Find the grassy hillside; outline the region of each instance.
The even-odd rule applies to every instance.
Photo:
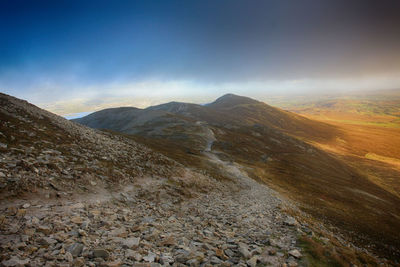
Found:
[[[398,171],[387,167],[383,161],[396,156],[395,148],[392,149],[393,153],[382,153],[389,144],[387,140],[394,140],[393,147],[398,147],[395,138],[378,138],[371,135],[374,131],[361,132],[353,132],[329,121],[319,121],[279,109],[251,99],[228,95],[206,106],[173,102],[148,109],[167,112],[168,116],[185,118],[186,123],[178,125],[161,120],[150,120],[145,124],[149,127],[164,128],[157,137],[144,132],[131,136],[136,140],[142,142],[187,166],[224,178],[215,166],[209,163],[203,153],[208,142],[213,139],[212,149],[221,159],[241,164],[254,179],[264,182],[299,203],[300,207],[319,220],[345,233],[350,240],[370,248],[379,254],[393,259],[400,256],[400,237],[398,233],[400,226],[400,199],[394,188],[398,188],[400,183],[395,178]],[[367,150],[369,142],[374,142],[376,150]],[[389,137],[394,136],[396,132],[384,133]],[[208,135],[211,129],[213,136]]]
[[[400,90],[388,90],[386,91],[375,91],[363,94],[359,93],[355,93],[346,95],[308,96],[290,96],[276,97],[271,99],[270,103],[277,107],[310,117],[315,119],[349,124],[378,126],[392,128],[400,128]]]

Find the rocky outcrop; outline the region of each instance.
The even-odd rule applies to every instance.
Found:
[[[0,98],[0,150],[1,154],[0,163],[0,190],[5,193],[12,194],[44,188],[53,193],[59,193],[74,189],[89,190],[91,186],[101,183],[106,184],[122,184],[133,180],[137,177],[148,175],[167,177],[179,174],[180,165],[174,161],[139,144],[128,138],[94,130],[77,124],[38,108],[24,101],[2,94]]]

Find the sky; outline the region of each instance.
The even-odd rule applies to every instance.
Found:
[[[107,1],[71,0],[43,1],[1,0],[0,5],[0,91],[29,101],[44,108],[62,115],[96,110],[107,107],[128,105],[142,107],[173,100],[206,103],[225,93],[234,93],[264,100],[270,95],[312,94],[400,88],[400,1],[396,0],[293,0],[238,1],[234,0],[170,1]]]

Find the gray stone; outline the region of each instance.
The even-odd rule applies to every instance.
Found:
[[[174,263],[174,260],[172,256],[170,255],[172,254],[166,253],[162,253],[160,257],[160,262],[161,264],[166,265]]]
[[[147,256],[143,257],[143,260],[147,262],[151,262],[150,263],[155,261],[157,255],[155,253],[149,252]]]
[[[288,216],[284,222],[285,224],[289,226],[293,226],[297,225],[297,221],[292,217],[289,216],[289,218]]]
[[[291,250],[287,253],[290,255],[296,258],[298,258],[302,257],[302,254],[296,249],[292,249],[294,250]]]
[[[189,254],[190,254],[189,252],[184,250],[180,250],[176,256],[175,255],[175,260],[180,263],[184,264],[185,263],[189,260]]]
[[[254,256],[246,262],[248,266],[252,267],[256,267],[257,263],[257,262],[259,258],[258,256]]]
[[[42,237],[44,238],[40,238],[38,241],[39,244],[45,246],[49,246],[53,244],[57,243],[57,240],[47,237]]]
[[[293,259],[289,259],[287,262],[287,266],[290,267],[297,267],[298,265],[298,263]]]
[[[9,259],[10,260],[5,260],[1,262],[3,266],[8,267],[20,266],[24,266],[28,264],[30,261],[31,260],[27,259],[22,260],[19,258],[15,256],[14,256]]]
[[[71,256],[77,257],[81,255],[79,254],[81,254],[84,247],[83,244],[79,243],[75,243],[71,245],[67,248],[67,252],[68,251],[73,255]]]
[[[139,262],[140,261],[143,259],[143,256],[139,253],[130,249],[127,249],[126,252],[125,256],[129,259],[133,259]]]
[[[213,256],[210,258],[210,263],[213,264],[221,264],[223,261],[218,258],[219,257]]]
[[[140,238],[132,237],[134,238],[127,238],[122,241],[122,243],[123,247],[130,248],[136,248],[138,247],[140,242]]]
[[[259,257],[259,259],[260,263],[266,265],[278,266],[279,264],[278,257],[274,256],[272,256],[264,254]]]
[[[37,227],[37,231],[40,232],[41,232],[46,235],[49,235],[51,232],[51,228],[47,226],[41,225]]]
[[[108,251],[104,249],[94,249],[93,252],[93,257],[96,258],[102,258],[106,260],[110,257],[108,256],[110,256]]]
[[[188,260],[186,263],[186,265],[190,266],[191,267],[196,267],[200,266],[200,264],[198,260],[196,259],[190,259],[192,260]]]
[[[65,258],[68,262],[72,263],[70,262],[73,262],[73,257],[71,253],[67,251],[65,254]]]
[[[251,252],[250,254],[249,249],[248,245],[247,245],[243,243],[239,243],[238,246],[239,244],[239,249],[238,249],[240,254],[246,259],[249,259],[251,256]]]
[[[229,257],[233,257],[235,254],[231,249],[227,249],[224,251],[227,256]]]

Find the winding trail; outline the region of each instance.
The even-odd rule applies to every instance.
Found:
[[[7,259],[1,262],[4,266],[22,266],[28,264],[32,266],[199,266],[302,266],[299,249],[296,245],[298,231],[297,222],[283,211],[287,204],[276,192],[248,177],[243,167],[238,164],[221,160],[211,146],[216,139],[210,128],[209,136],[204,155],[231,177],[233,181],[225,182],[197,173],[193,173],[188,169],[175,180],[163,177],[137,177],[134,182],[111,192],[100,184],[96,185],[96,193],[79,196],[74,195],[64,199],[53,199],[21,200],[12,207],[0,206],[0,213],[8,215],[1,218],[2,228],[0,235],[0,253],[7,254]],[[293,222],[288,225],[288,218]],[[208,186],[200,187],[201,183]]]
[[[268,248],[275,247],[287,252],[294,249],[301,250],[296,247],[296,242],[298,233],[296,227],[288,226],[286,222],[290,219],[295,222],[294,225],[298,225],[297,222],[283,211],[284,207],[292,206],[292,204],[281,198],[279,194],[265,185],[257,182],[249,177],[241,165],[233,162],[229,162],[221,160],[216,152],[212,150],[212,144],[217,140],[213,134],[209,138],[204,154],[208,160],[216,164],[226,172],[237,184],[240,189],[235,192],[227,191],[222,193],[216,192],[212,192],[196,200],[191,202],[189,206],[203,207],[200,210],[206,211],[200,217],[218,221],[221,217],[232,226],[241,235],[242,241],[250,246],[258,246],[267,240]],[[272,257],[264,256],[263,261],[276,266],[288,261],[280,254],[277,254],[281,257],[270,256]],[[294,262],[293,257],[290,257],[289,261]]]

